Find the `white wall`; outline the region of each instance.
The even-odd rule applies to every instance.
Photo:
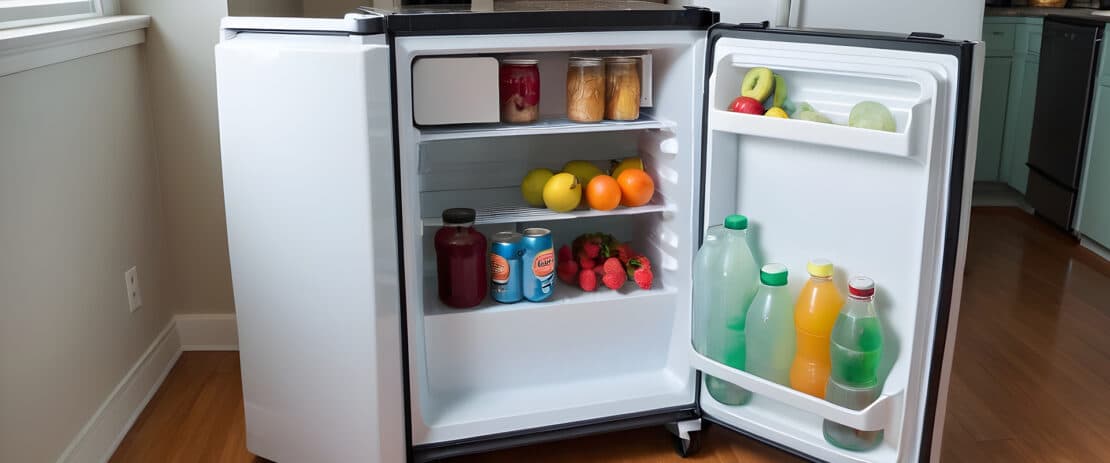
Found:
[[[46,462],[55,460],[167,323],[174,308],[166,292],[159,189],[141,47],[133,46],[0,77],[0,462]],[[138,266],[144,305],[137,312],[129,312],[122,273],[133,264]]]
[[[226,237],[215,91],[214,47],[218,40],[219,21],[228,11],[227,0],[120,0],[123,14],[144,14],[153,16],[146,44],[156,147],[159,154],[159,176],[162,186],[167,242],[176,299],[182,313],[225,313],[234,311]]]

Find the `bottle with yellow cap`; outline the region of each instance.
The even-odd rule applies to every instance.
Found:
[[[796,332],[796,352],[790,371],[790,385],[793,389],[824,399],[831,367],[830,360],[830,335],[845,299],[832,280],[833,272],[833,264],[826,259],[814,259],[808,263],[807,268],[810,278],[801,291],[794,308],[794,320]]]

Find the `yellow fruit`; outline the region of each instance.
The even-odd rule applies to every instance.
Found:
[[[544,187],[547,182],[554,174],[551,170],[542,168],[530,170],[521,182],[521,190],[523,197],[528,204],[534,207],[544,207],[543,193]]]
[[[558,212],[567,212],[576,208],[580,204],[582,193],[582,186],[575,175],[566,172],[553,175],[546,183],[543,189],[543,200],[547,207],[552,210]]]
[[[625,169],[631,168],[643,170],[644,166],[641,158],[637,157],[630,157],[618,162],[619,161],[611,161],[611,169],[610,176],[617,179]]]
[[[770,117],[789,119],[787,113],[782,109],[778,107],[772,107],[766,111],[764,115]]]
[[[578,177],[580,183],[584,185],[588,184],[595,176],[603,174],[601,170],[589,161],[576,160],[574,161],[570,161],[565,164],[562,171],[568,173],[572,174]]]

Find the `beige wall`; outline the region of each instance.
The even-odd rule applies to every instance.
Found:
[[[141,47],[129,47],[0,77],[0,462],[53,462],[168,322],[174,308],[166,292],[159,192]],[[133,264],[139,269],[144,306],[130,313],[122,273]]]
[[[159,155],[159,176],[162,186],[167,242],[176,299],[182,313],[225,313],[234,311],[226,237],[216,107],[214,57],[213,48],[217,42],[219,22],[227,13],[227,2],[223,0],[121,0],[122,14],[144,14],[152,16],[146,47],[153,113],[154,137]]]

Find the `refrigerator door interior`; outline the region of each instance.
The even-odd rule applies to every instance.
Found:
[[[750,219],[749,242],[758,263],[786,263],[791,291],[795,296],[808,277],[805,268],[808,258],[828,258],[835,264],[835,279],[844,294],[849,276],[866,275],[876,280],[876,303],[885,339],[879,370],[885,381],[880,399],[861,411],[850,410],[732,368],[688,348],[693,368],[755,392],[750,404],[729,406],[714,400],[702,385],[698,402],[705,418],[808,457],[835,462],[880,462],[915,461],[929,449],[940,379],[939,357],[944,351],[950,316],[955,321],[962,262],[960,243],[966,231],[969,183],[968,126],[975,43],[908,38],[848,36],[825,33],[718,27],[711,31],[708,47],[702,220],[699,235],[729,214],[742,213]],[[791,101],[808,103],[833,121],[829,124],[797,119],[782,119],[726,111],[748,69],[764,66],[785,77]],[[823,418],[864,430],[885,430],[884,441],[874,450],[857,452],[835,448],[822,437]],[[891,110],[897,130],[890,132],[845,126],[852,107],[862,101],[877,101]]]
[[[332,35],[302,35],[226,29],[215,53],[228,240],[237,313],[248,450],[274,461],[404,461],[406,453],[399,275],[395,208],[389,53],[384,35],[335,34],[344,23],[322,23]],[[283,30],[300,24],[254,20],[260,29]]]

